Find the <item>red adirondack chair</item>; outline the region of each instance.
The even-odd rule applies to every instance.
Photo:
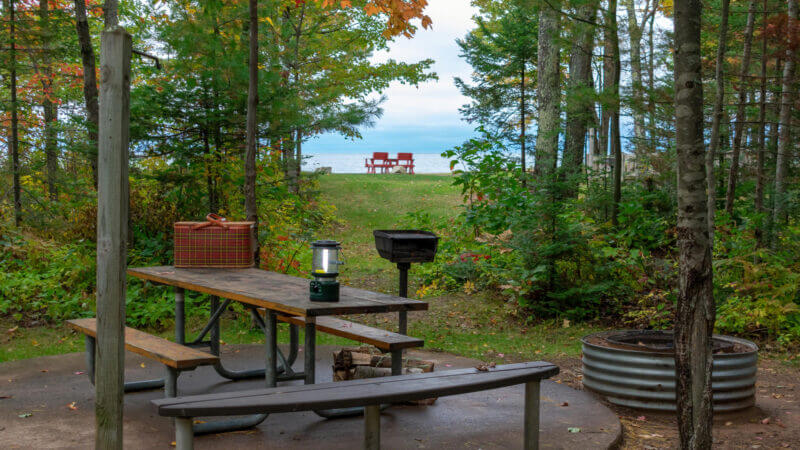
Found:
[[[365,158],[365,166],[367,169],[367,173],[376,174],[376,168],[380,168],[381,173],[385,173],[394,165],[394,161],[389,159],[388,152],[373,152],[372,158]]]
[[[397,158],[399,166],[405,167],[408,173],[414,174],[414,164],[413,153],[399,153]]]

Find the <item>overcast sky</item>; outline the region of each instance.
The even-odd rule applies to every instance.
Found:
[[[459,49],[454,40],[463,37],[474,25],[471,18],[475,11],[468,0],[435,0],[430,2],[425,11],[433,21],[432,27],[427,30],[420,29],[412,39],[400,37],[390,45],[390,51],[375,55],[374,61],[382,61],[390,57],[402,62],[415,62],[428,58],[436,60],[432,70],[438,74],[440,80],[427,82],[415,87],[393,83],[384,93],[388,99],[383,104],[384,113],[373,128],[362,128],[363,140],[349,140],[333,134],[324,135],[309,141],[304,147],[306,154],[337,153],[358,153],[368,154],[374,151],[430,153],[439,153],[462,143],[473,134],[473,126],[461,121],[458,108],[469,101],[459,93],[453,81],[454,77],[468,78],[472,69],[459,56]]]

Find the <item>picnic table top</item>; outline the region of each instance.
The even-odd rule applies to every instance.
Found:
[[[176,268],[172,266],[156,266],[152,267],[128,268],[128,275],[154,282],[218,296],[288,314],[307,317],[350,314],[427,310],[429,304],[421,301],[344,286],[341,287],[339,302],[313,302],[309,300],[309,279],[252,268],[242,269],[207,268]]]

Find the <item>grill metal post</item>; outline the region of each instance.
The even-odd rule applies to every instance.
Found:
[[[185,292],[184,288],[176,287],[174,288],[175,304],[175,342],[184,345],[185,343]]]
[[[411,264],[407,262],[396,263],[399,270],[399,296],[402,297],[407,298],[408,282],[408,272]],[[401,351],[392,352],[392,375],[400,375],[402,372],[402,357],[405,350],[399,350]],[[407,335],[407,311],[400,311],[398,314],[398,334]]]
[[[408,297],[408,272],[411,264],[407,262],[401,262],[396,264],[399,271],[399,296],[406,298]]]

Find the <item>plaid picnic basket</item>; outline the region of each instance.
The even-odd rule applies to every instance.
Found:
[[[254,248],[252,240],[252,229],[255,222],[229,222],[224,218],[214,214],[208,214],[206,222],[178,222],[174,224],[174,266],[185,268],[245,268],[254,266],[253,254]]]

